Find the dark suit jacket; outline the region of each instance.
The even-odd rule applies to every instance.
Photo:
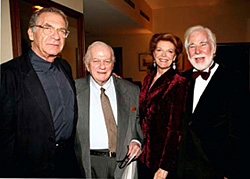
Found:
[[[186,123],[185,135],[182,141],[182,156],[184,160],[180,162],[182,166],[181,169],[184,175],[182,178],[198,179],[203,178],[211,179],[222,178],[225,176],[229,178],[239,178],[240,174],[242,174],[241,168],[243,156],[240,156],[244,153],[242,147],[244,142],[243,138],[246,134],[242,127],[246,124],[246,107],[244,106],[248,91],[246,87],[246,81],[244,81],[242,76],[231,70],[226,68],[222,65],[220,65],[212,77],[202,95],[201,96],[193,114],[192,115],[193,97],[193,87],[191,87],[187,102],[187,111],[188,117]],[[191,78],[193,69],[190,69],[184,73],[194,85],[194,80]]]
[[[142,143],[142,135],[141,128],[139,124],[139,111],[138,107],[139,101],[139,88],[133,84],[123,79],[115,78],[117,77],[112,76],[114,81],[115,91],[116,89],[117,104],[118,128],[116,160],[118,161],[123,159],[127,153],[127,147],[132,139],[136,139]],[[89,129],[89,114],[90,92],[90,76],[81,79],[77,79],[76,82],[77,97],[79,112],[79,118],[78,120],[76,137],[75,148],[79,163],[83,171],[85,171],[87,178],[91,178],[91,171],[90,152]],[[117,165],[114,176],[117,178],[121,178],[124,169],[119,169]]]
[[[1,65],[1,87],[0,114],[1,118],[0,131],[0,153],[1,157],[0,162],[0,176],[2,175],[21,177],[34,176],[39,177],[44,171],[53,170],[55,157],[55,133],[53,121],[47,97],[40,81],[36,73],[33,69],[29,58],[26,54]],[[75,94],[74,81],[71,74],[71,68],[65,60],[57,58],[56,60],[68,79]],[[73,142],[77,117],[77,108],[75,102],[75,108],[74,127],[70,142]]]
[[[150,89],[150,86],[155,75],[156,71],[146,76],[143,83],[140,94],[140,117],[144,139],[144,146],[142,155],[140,156],[140,160],[149,168],[156,171],[160,168],[169,171],[173,170],[175,165],[182,133],[181,129],[182,123],[183,118],[185,110],[185,105],[188,89],[188,80],[175,72],[177,71],[170,69],[162,75],[155,83]]]

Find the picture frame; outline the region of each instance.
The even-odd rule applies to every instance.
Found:
[[[139,56],[139,71],[147,71],[147,70],[153,63],[153,57],[149,54],[151,53],[140,53]]]

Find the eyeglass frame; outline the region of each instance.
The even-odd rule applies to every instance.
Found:
[[[67,30],[63,28],[56,28],[51,25],[47,24],[43,25],[34,25],[30,27],[32,28],[33,27],[37,27],[41,28],[44,34],[47,35],[51,35],[55,33],[56,30],[60,36],[61,36],[59,32],[61,31],[59,30],[65,30],[65,37],[62,38],[67,38],[70,32],[70,31]],[[43,31],[47,28],[52,28],[53,30],[53,32],[49,34],[47,34]]]

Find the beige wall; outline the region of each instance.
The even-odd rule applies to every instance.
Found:
[[[9,0],[1,0],[1,45],[0,64],[5,62],[13,58],[12,47],[11,27],[10,20],[9,2]]]
[[[250,1],[239,0],[231,3],[221,4],[202,7],[196,6],[176,8],[175,7],[164,9],[154,10],[153,15],[154,28],[154,32],[172,32],[179,36],[182,40],[185,31],[188,27],[199,24],[209,27],[216,35],[219,42],[250,42]]]
[[[143,53],[148,52],[148,46],[151,35],[118,35],[116,36],[95,37],[88,38],[86,42],[87,46],[94,41],[99,40],[103,41],[113,47],[122,47],[123,51],[122,53],[123,63],[123,77],[126,78],[133,78],[134,81],[142,81],[147,73],[139,71],[139,64],[138,57],[139,53]]]

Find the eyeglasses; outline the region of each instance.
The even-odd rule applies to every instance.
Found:
[[[57,31],[60,37],[64,38],[68,38],[67,37],[69,34],[71,32],[63,28],[56,28],[50,25],[35,25],[31,27],[37,27],[42,28],[44,34],[47,35],[51,35],[55,33],[55,31]]]

